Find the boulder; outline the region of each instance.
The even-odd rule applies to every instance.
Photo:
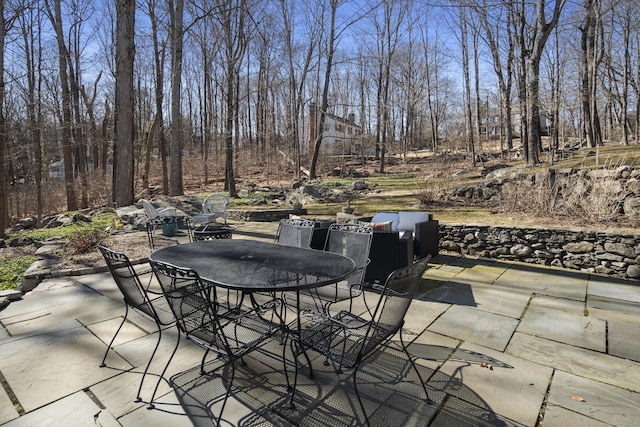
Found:
[[[629,278],[638,279],[640,279],[640,266],[638,265],[634,265],[632,264],[627,267],[626,273]]]
[[[623,209],[624,213],[629,216],[640,216],[640,197],[629,197],[624,200]]]

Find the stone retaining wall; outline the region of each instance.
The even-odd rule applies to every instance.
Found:
[[[640,279],[640,236],[636,234],[619,234],[579,229],[558,229],[527,227],[513,227],[458,224],[444,224],[440,223],[440,249],[447,251],[489,258],[507,259],[522,262],[547,265],[598,273],[623,278]]]
[[[295,211],[291,209],[252,209],[248,210],[234,209],[227,209],[227,219],[250,222],[276,222],[282,219],[289,218],[289,214],[306,214],[306,210],[302,209],[301,211]]]

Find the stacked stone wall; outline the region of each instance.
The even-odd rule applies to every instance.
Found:
[[[640,236],[636,234],[626,234],[578,229],[491,226],[462,224],[440,224],[440,250],[482,257],[513,260],[522,262],[547,265],[591,272],[629,279],[640,279]]]

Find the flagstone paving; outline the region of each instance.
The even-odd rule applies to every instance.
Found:
[[[611,279],[587,273],[445,254],[433,258],[407,315],[403,334],[427,387],[432,402],[425,401],[418,379],[395,339],[367,363],[358,376],[358,386],[372,425],[393,426],[635,426],[640,418],[640,290],[639,282]],[[156,409],[149,410],[146,403],[134,401],[149,354],[157,340],[156,324],[132,312],[107,357],[106,368],[99,367],[107,345],[124,316],[124,305],[109,273],[93,273],[49,281],[0,312],[0,426],[172,426],[213,425],[228,376],[226,372],[201,378],[197,369],[203,351],[184,339],[158,388]],[[300,361],[299,387],[291,410],[280,354],[285,349],[288,369],[293,371],[292,351],[275,340],[246,357],[247,365],[239,368],[222,425],[245,426],[359,426],[365,423],[347,370],[341,374],[312,354],[315,378],[309,378],[306,362]],[[178,337],[174,327],[164,328],[160,347],[142,387],[142,398],[148,401]],[[237,223],[233,238],[273,240],[275,223]],[[355,309],[364,310],[361,298]]]

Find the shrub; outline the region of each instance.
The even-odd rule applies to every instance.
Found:
[[[417,185],[417,189],[415,192],[415,196],[421,205],[428,206],[441,201],[445,199],[447,194],[449,190],[446,186],[441,183],[434,180],[430,180],[425,182],[423,186]]]
[[[106,234],[102,231],[95,229],[88,230],[82,230],[77,232],[70,236],[66,244],[66,251],[71,254],[84,254],[89,252],[95,250],[96,245],[102,243],[106,237]]]

